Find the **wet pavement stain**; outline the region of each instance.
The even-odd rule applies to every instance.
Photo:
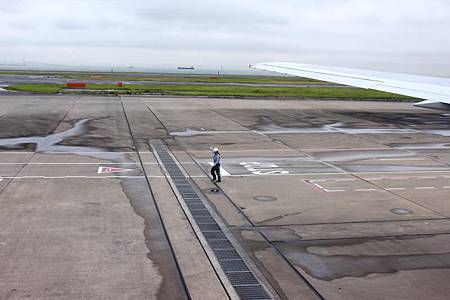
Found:
[[[249,133],[253,132],[259,134],[291,134],[314,133],[318,134],[323,133],[334,133],[357,134],[403,134],[407,133],[436,135],[446,137],[450,137],[450,129],[427,129],[405,128],[378,128],[372,127],[364,128],[352,127],[341,122],[337,122],[320,126],[300,127],[287,127],[272,123],[256,126],[257,130],[241,130],[219,131],[194,130],[190,128],[184,131],[172,132],[169,135],[181,137],[189,137],[201,135],[221,134],[228,133]]]
[[[106,150],[102,148],[92,147],[76,147],[57,145],[62,142],[67,138],[78,137],[89,132],[88,124],[91,119],[82,119],[75,122],[72,128],[58,133],[54,133],[43,136],[16,137],[14,138],[4,138],[0,139],[0,149],[5,150],[22,149],[26,148],[30,144],[34,146],[34,152],[61,152],[72,153],[78,151],[82,151],[86,152],[90,151],[94,152],[97,151],[101,152]]]
[[[170,255],[168,243],[163,233],[162,227],[154,201],[145,181],[143,178],[120,178],[120,184],[124,193],[129,201],[132,208],[135,213],[144,220],[144,228],[143,233],[148,251],[147,257],[158,270],[160,274],[160,286],[157,297],[159,299],[169,299],[174,297],[177,299],[187,299],[186,294],[179,278],[173,270],[175,267],[173,259]],[[81,137],[90,131],[89,125],[90,119],[83,119],[74,122],[73,128],[58,133],[54,133],[44,136],[37,136],[8,138],[0,139],[0,149],[6,150],[29,149],[31,144],[35,153],[60,154],[68,154],[92,157],[114,163],[120,163],[125,169],[133,169],[133,172],[122,173],[120,172],[115,175],[122,175],[133,176],[142,175],[142,171],[137,166],[135,161],[129,158],[126,154],[118,152],[113,152],[109,149],[104,147],[80,146],[67,146],[59,144],[66,139],[74,137]],[[92,217],[99,216],[99,208],[94,203],[88,202],[85,208],[85,212]]]
[[[391,241],[410,242],[416,240],[423,240],[424,242],[431,237],[400,237],[398,238],[362,239],[339,240],[304,241],[281,243],[274,243],[279,250],[295,265],[314,278],[326,281],[329,281],[346,277],[363,277],[373,274],[389,274],[409,270],[438,269],[450,269],[450,250],[446,247],[433,253],[422,253],[425,251],[412,242],[410,246],[415,248],[418,253],[408,254],[364,255],[360,250],[367,246],[368,251],[375,252],[368,247],[373,247],[374,241],[378,242],[377,247],[377,253],[384,252],[392,245]],[[355,255],[343,254],[333,254],[333,252],[339,252],[339,247],[349,247],[347,252],[351,251],[355,251]],[[394,252],[399,250],[391,249]]]
[[[257,196],[253,197],[255,200],[263,202],[269,202],[276,201],[277,199],[276,197],[264,195],[265,196]]]
[[[163,231],[161,229],[161,225],[156,207],[153,199],[150,199],[151,195],[146,184],[145,179],[121,179],[121,183],[122,189],[129,200],[134,212],[144,220],[144,235],[146,245],[149,251],[147,255],[149,259],[157,268],[161,276],[161,281],[157,296],[157,299],[186,299],[188,298],[183,288],[181,281],[173,270],[175,267],[174,262],[170,254],[169,246]]]
[[[400,208],[394,208],[390,210],[393,213],[399,215],[404,215],[411,214],[414,212],[408,209]]]

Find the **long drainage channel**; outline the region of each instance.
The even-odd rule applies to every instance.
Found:
[[[183,199],[197,225],[211,249],[214,253],[221,267],[237,294],[242,300],[265,299],[271,299],[265,288],[259,281],[236,250],[208,210],[169,152],[168,148],[159,140],[151,140],[151,145],[170,176],[176,188]]]

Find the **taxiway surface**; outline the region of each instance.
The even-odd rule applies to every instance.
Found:
[[[410,103],[286,100],[143,97],[116,97],[25,95],[1,95],[0,100],[0,292],[1,298],[116,299],[213,299],[232,298],[261,299],[252,288],[260,284],[274,299],[449,299],[450,291],[447,282],[450,277],[450,114],[412,107]],[[220,232],[202,232],[206,225],[193,218],[193,205],[181,194],[160,157],[154,153],[154,141],[162,142],[211,215],[209,219],[220,227]],[[223,182],[216,184],[209,180],[210,146],[217,146],[221,150]],[[258,280],[250,283],[222,263],[243,260]],[[215,249],[211,240],[212,233],[227,236],[228,249]],[[232,258],[221,257],[226,253],[234,253]]]

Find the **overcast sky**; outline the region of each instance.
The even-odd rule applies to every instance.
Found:
[[[29,61],[68,65],[123,66],[157,67],[162,66],[192,65],[202,68],[217,68],[222,64],[225,69],[245,68],[250,63],[273,61],[282,61],[367,68],[434,75],[450,75],[450,0],[270,0],[219,0],[211,1],[189,0],[136,0],[132,1],[96,0],[0,0],[0,63]]]

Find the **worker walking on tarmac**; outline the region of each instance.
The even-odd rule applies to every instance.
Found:
[[[221,158],[218,148],[214,148],[212,149],[213,155],[213,165],[211,169],[212,181],[215,181],[217,175],[217,182],[221,182],[220,166],[220,162]]]

